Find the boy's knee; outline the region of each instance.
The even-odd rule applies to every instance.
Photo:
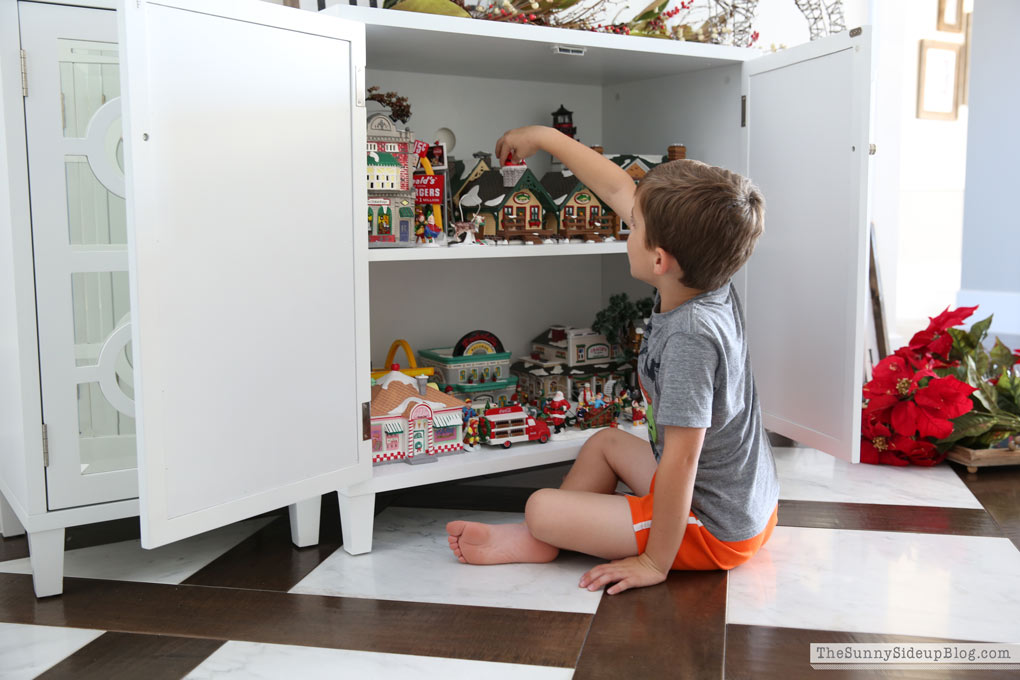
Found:
[[[554,506],[556,493],[556,489],[541,489],[530,495],[525,508],[525,522],[533,537],[540,538],[539,534],[544,534],[546,529],[549,525],[549,519],[555,515]]]

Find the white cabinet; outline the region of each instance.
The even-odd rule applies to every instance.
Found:
[[[153,547],[286,505],[293,505],[295,542],[307,544],[317,536],[318,496],[370,476],[369,444],[362,436],[362,405],[369,401],[368,368],[367,242],[360,205],[366,186],[362,150],[365,144],[363,101],[357,86],[365,63],[363,25],[257,3],[128,3],[120,12],[64,7],[43,8],[56,13],[33,22],[36,3],[4,3],[4,14],[42,31],[50,30],[50,44],[65,39],[84,20],[97,28],[70,49],[120,52],[127,212],[125,243],[77,243],[56,220],[8,221],[5,235],[48,234],[47,278],[36,272],[35,290],[21,284],[4,307],[4,333],[18,353],[4,354],[5,367],[23,369],[34,350],[42,363],[63,366],[66,382],[42,382],[43,405],[5,394],[21,413],[35,411],[36,418],[4,416],[4,440],[23,442],[3,450],[4,529],[27,529],[38,596],[60,593],[64,526],[141,512],[142,545]],[[138,501],[121,501],[118,487],[73,508],[56,499],[57,487],[40,479],[47,465],[31,441],[50,414],[46,393],[73,390],[83,362],[77,342],[40,323],[37,351],[21,312],[40,293],[40,306],[55,300],[71,310],[73,273],[118,268],[115,258],[126,260],[131,317],[104,344],[129,341],[134,399],[127,402],[136,422]],[[61,422],[68,436],[51,442],[49,469],[57,465],[71,485],[127,473],[88,470],[74,420]],[[28,69],[29,99],[54,100],[51,119],[60,122],[60,91]],[[62,191],[30,195],[11,181],[5,188],[17,202],[63,204]],[[3,254],[18,268],[32,267],[33,252],[23,241]],[[8,89],[4,89],[5,141],[17,137]],[[60,173],[71,151],[57,143],[47,159]],[[18,172],[10,157],[17,145],[4,143],[8,175]],[[101,33],[120,18],[120,40]],[[65,31],[53,26],[67,12],[75,13]],[[25,392],[39,376],[21,375]],[[38,139],[22,130],[31,150]],[[31,65],[47,57],[34,49]],[[117,386],[121,377],[112,372],[107,381]]]
[[[561,103],[574,110],[581,140],[621,153],[663,154],[668,143],[686,143],[689,156],[747,174],[763,188],[767,203],[766,234],[742,275],[754,364],[769,428],[849,460],[858,459],[871,38],[866,29],[764,57],[748,50],[340,6],[315,14],[254,2],[129,2],[120,18],[127,209],[126,244],[98,247],[62,245],[69,263],[91,251],[104,250],[109,272],[127,262],[131,317],[116,327],[121,344],[130,333],[138,468],[112,472],[138,485],[138,498],[110,495],[58,510],[48,489],[40,441],[47,389],[38,372],[44,329],[35,323],[36,292],[45,292],[33,267],[30,214],[21,101],[19,66],[2,57],[4,164],[10,211],[0,217],[0,253],[15,285],[0,287],[4,373],[0,468],[5,530],[13,517],[28,528],[33,556],[58,555],[65,526],[141,512],[144,545],[157,545],[291,503],[298,535],[317,523],[317,495],[339,488],[346,550],[356,554],[370,550],[374,496],[377,492],[573,459],[582,439],[456,455],[427,466],[392,465],[373,469],[360,417],[369,398],[370,357],[380,364],[392,339],[407,338],[416,349],[448,345],[474,327],[492,330],[518,355],[551,323],[588,325],[612,293],[649,294],[629,278],[624,243],[368,251],[364,229],[365,163],[364,88],[374,84],[410,97],[414,113],[409,125],[422,139],[445,127],[455,132],[457,158],[491,150],[500,132],[519,125],[544,122]],[[18,2],[2,0],[0,32],[17,41]],[[38,595],[58,593],[60,573],[35,568]],[[585,48],[583,57],[555,53],[555,45]],[[548,168],[549,158],[536,158],[536,170]]]

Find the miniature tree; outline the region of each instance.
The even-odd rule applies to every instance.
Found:
[[[622,350],[621,361],[632,361],[636,356],[631,339],[634,334],[636,321],[648,317],[655,302],[649,297],[635,301],[631,301],[625,292],[611,296],[609,306],[598,312],[591,328],[596,332],[603,334],[611,345],[619,346]]]

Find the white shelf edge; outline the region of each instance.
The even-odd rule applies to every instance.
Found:
[[[574,460],[585,442],[600,429],[581,432],[568,429],[567,438],[550,440],[546,445],[535,442],[514,444],[509,450],[481,444],[472,451],[440,457],[436,462],[414,465],[401,462],[374,467],[372,479],[339,491],[346,496],[359,496],[516,470]],[[646,427],[621,424],[619,429],[647,440]]]
[[[368,262],[423,261],[481,259],[520,257],[591,255],[619,254],[626,252],[626,240],[598,243],[480,246],[480,245],[429,248],[425,247],[368,249]]]
[[[643,52],[738,62],[748,61],[762,55],[757,49],[646,37],[617,35],[572,29],[514,24],[503,22],[339,4],[334,4],[321,11],[326,14],[364,23],[368,26],[427,31],[455,34],[467,34],[496,39],[519,40],[577,47]]]

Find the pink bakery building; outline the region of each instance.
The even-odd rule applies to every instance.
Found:
[[[412,378],[395,369],[378,379],[372,389],[371,412],[371,429],[373,465],[402,461],[413,464],[435,462],[439,456],[463,452],[463,402],[427,385],[425,375]]]

